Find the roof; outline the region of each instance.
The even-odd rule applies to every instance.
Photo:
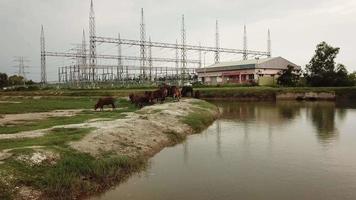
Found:
[[[264,58],[262,59],[253,59],[245,60],[235,61],[227,62],[223,62],[216,64],[212,64],[214,65],[207,66],[207,68],[220,67],[235,66],[254,65],[266,62],[275,58]]]
[[[243,69],[258,69],[256,68],[263,69],[267,68],[270,69],[283,69],[287,67],[289,65],[300,68],[300,67],[293,63],[281,57],[272,57],[274,58],[253,59],[236,61],[228,62],[223,62],[211,65],[204,68],[198,69],[197,68],[197,72],[222,71],[227,71]]]

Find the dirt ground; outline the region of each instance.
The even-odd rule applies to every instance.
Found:
[[[45,119],[51,117],[70,117],[75,115],[84,110],[82,109],[77,109],[73,110],[57,110],[49,112],[28,113],[16,114],[5,114],[1,115],[0,120],[0,126],[2,125],[15,124],[21,124],[33,121]]]

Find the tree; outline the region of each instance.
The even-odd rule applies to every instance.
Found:
[[[342,64],[338,64],[337,67],[336,73],[335,75],[334,86],[349,86],[353,85],[352,81],[349,78],[349,76],[346,67]]]
[[[4,87],[8,85],[8,77],[6,73],[0,73],[0,88]]]
[[[329,45],[325,42],[321,42],[321,43],[317,45],[317,50],[316,48],[315,54],[309,63],[306,67],[306,72],[304,75],[306,79],[308,85],[313,86],[349,86],[350,82],[347,71],[345,66],[341,64],[336,65],[335,61],[334,61],[340,49],[336,47],[336,48]]]
[[[11,75],[8,79],[10,85],[19,85],[24,84],[24,77],[15,75],[12,76]]]
[[[283,86],[292,87],[297,86],[298,82],[299,82],[301,74],[301,70],[299,69],[297,69],[290,65],[289,66],[288,64],[287,69],[282,70],[279,74],[278,72],[279,77],[277,79],[277,84]]]
[[[349,74],[348,77],[349,80],[352,85],[355,86],[356,84],[356,71],[354,71],[354,72]]]

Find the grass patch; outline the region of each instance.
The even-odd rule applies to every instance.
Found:
[[[45,166],[47,165],[31,166],[27,165],[21,161],[14,159],[10,160],[5,164],[7,168],[13,169],[16,176],[16,180],[14,185],[19,185],[30,186],[35,189],[42,191],[44,194],[44,199],[73,199],[81,196],[91,194],[106,189],[114,184],[124,180],[131,174],[143,168],[146,163],[146,159],[132,159],[124,156],[110,155],[106,155],[97,159],[87,154],[77,152],[68,148],[58,148],[56,150],[60,152],[62,159],[54,166]],[[5,187],[5,192],[8,191]]]
[[[71,199],[76,198],[80,195],[91,194],[106,189],[114,184],[124,180],[131,174],[143,168],[146,164],[146,160],[142,158],[132,158],[111,154],[104,154],[98,158],[94,158],[88,154],[82,153],[70,148],[67,143],[71,141],[79,140],[92,130],[91,129],[65,128],[57,128],[52,130],[44,136],[39,138],[25,139],[0,140],[0,149],[17,148],[11,151],[14,155],[3,164],[0,165],[0,172],[6,172],[2,178],[9,176],[16,177],[10,185],[1,184],[0,190],[1,194],[1,199],[12,199],[16,191],[12,190],[16,186],[29,186],[44,193],[44,199]],[[32,166],[15,158],[19,155],[30,154],[36,150],[29,148],[25,148],[31,146],[44,146],[43,148],[59,153],[61,159],[54,165],[44,164]]]
[[[202,98],[227,98],[246,99],[267,100],[271,100],[275,99],[276,94],[283,93],[293,93],[314,92],[318,93],[323,92],[328,92],[335,93],[337,98],[341,98],[356,99],[356,87],[210,87],[206,88],[195,88],[195,90],[199,90]]]
[[[77,115],[70,117],[53,117],[41,120],[38,120],[34,122],[27,122],[22,124],[18,124],[10,125],[0,126],[0,134],[11,134],[19,132],[26,131],[42,129],[49,128],[54,126],[72,124],[82,123],[88,120],[96,118],[107,118],[114,119],[123,118],[125,115],[122,113],[135,111],[139,109],[126,100],[121,99],[116,102],[121,108],[124,107],[123,109],[117,109],[113,111],[107,108],[106,111],[100,112],[96,112],[92,110],[85,110]]]
[[[0,103],[0,114],[16,114],[20,113],[39,112],[45,112],[54,110],[67,109],[88,109],[93,108],[95,103],[97,99],[94,99],[86,97],[79,98],[43,98],[39,99],[25,98],[15,98],[5,99],[8,101],[17,101],[22,103]]]
[[[164,133],[167,135],[169,139],[172,143],[173,144],[181,143],[182,142],[186,139],[186,135],[177,133],[178,132],[171,131],[169,132]]]
[[[193,107],[193,111],[182,119],[182,122],[190,126],[195,132],[199,132],[203,130],[207,127],[214,121],[216,116],[215,116],[211,113],[212,111],[217,109],[217,107],[216,106],[205,101],[201,101],[192,103],[198,106],[194,108]]]
[[[0,140],[0,150],[2,150],[12,148],[18,148],[30,146],[53,146],[64,145],[68,142],[71,141],[75,141],[80,139],[92,130],[93,129],[87,128],[57,128],[49,131],[49,133],[41,137],[36,138],[16,139],[10,139]]]

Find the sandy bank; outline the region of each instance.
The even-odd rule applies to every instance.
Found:
[[[175,102],[155,105],[146,107],[134,113],[129,113],[127,117],[111,121],[102,121],[66,126],[67,127],[90,127],[95,129],[81,140],[70,144],[73,149],[96,156],[103,152],[115,152],[121,155],[126,155],[131,157],[140,156],[149,156],[154,154],[159,151],[164,147],[172,144],[172,137],[184,138],[185,136],[194,133],[193,128],[183,122],[183,118],[193,113],[200,112],[215,120],[219,113],[217,108],[213,109],[204,107],[198,104],[204,101],[193,99],[184,99],[179,102]]]

